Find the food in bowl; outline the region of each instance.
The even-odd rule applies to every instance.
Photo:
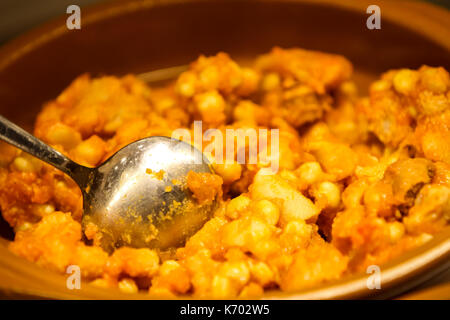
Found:
[[[133,293],[145,291],[160,297],[191,296],[203,298],[259,297],[269,290],[296,291],[322,284],[385,262],[426,242],[450,223],[450,75],[444,68],[423,66],[417,70],[403,69],[388,71],[369,87],[369,97],[360,97],[352,80],[352,64],[342,56],[299,49],[274,48],[270,53],[259,56],[251,66],[240,66],[223,52],[209,58],[202,56],[173,82],[165,86],[149,87],[135,76],[91,78],[88,74],[80,76],[54,100],[46,104],[36,119],[35,135],[81,164],[96,167],[125,145],[142,138],[157,135],[169,136],[182,127],[194,132],[194,121],[202,121],[202,130],[215,129],[225,133],[227,129],[278,129],[278,151],[262,161],[240,163],[234,153],[232,161],[218,163],[210,156],[215,175],[189,176],[187,185],[199,202],[219,196],[220,204],[212,218],[180,248],[162,252],[148,248],[119,248],[110,255],[98,247],[99,235],[95,227],[81,229],[82,193],[71,179],[52,167],[10,146],[2,145],[0,156],[0,205],[3,217],[15,229],[15,239],[9,245],[10,251],[45,268],[64,274],[69,265],[79,265],[84,280],[94,285]],[[214,142],[205,138],[201,145],[204,151]],[[267,170],[275,160],[278,170],[267,175]]]

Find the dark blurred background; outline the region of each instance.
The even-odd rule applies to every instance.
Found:
[[[81,7],[103,2],[106,2],[110,0],[0,0],[0,44],[1,44],[18,35],[52,18],[66,14],[66,8],[70,5],[75,4]],[[450,0],[426,0],[426,1],[449,8],[450,10]],[[374,0],[374,5],[377,2]]]
[[[28,30],[53,18],[66,14],[66,8],[70,5],[78,5],[81,7],[107,1],[109,0],[0,0],[0,44]]]

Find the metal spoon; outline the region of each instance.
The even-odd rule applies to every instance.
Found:
[[[165,249],[182,245],[186,238],[195,233],[210,217],[217,202],[216,200],[199,206],[186,185],[188,171],[211,173],[210,165],[204,155],[191,145],[178,140],[166,137],[151,137],[140,140],[125,146],[97,168],[90,168],[79,165],[0,115],[0,139],[52,165],[71,177],[78,185],[82,191],[84,212],[82,221],[83,229],[94,227],[101,236],[100,244],[106,251],[111,252],[120,246],[147,247]]]

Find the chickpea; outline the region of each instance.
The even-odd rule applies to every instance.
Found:
[[[166,260],[168,261],[164,261],[160,267],[159,272],[160,275],[169,275],[171,271],[172,271],[180,267],[180,265],[177,261],[173,260]]]
[[[312,149],[313,153],[316,157],[321,166],[324,168],[325,172],[329,173],[335,176],[338,181],[349,176],[353,173],[357,165],[358,158],[356,152],[348,146],[346,144],[324,141],[316,144]]]
[[[107,279],[99,278],[90,282],[90,284],[97,287],[106,289],[107,288],[111,287],[111,286],[110,282]]]
[[[106,133],[111,134],[117,131],[123,124],[123,118],[118,116],[116,116],[105,124],[104,129],[103,129]]]
[[[107,266],[107,272],[113,276],[117,276],[122,273],[130,275],[132,277],[139,277],[152,276],[157,273],[159,266],[159,257],[156,251],[145,248],[138,249],[123,247],[116,250],[109,258]]]
[[[64,149],[69,150],[73,148],[78,145],[81,141],[81,134],[72,128],[64,124],[60,123],[56,123],[49,128],[46,135],[46,138],[49,143],[53,145],[61,145]]]
[[[284,228],[284,233],[299,234],[310,234],[310,228],[304,221],[300,220],[295,220],[297,221],[292,221],[287,224]]]
[[[326,200],[326,206],[329,207],[334,208],[338,207],[341,199],[341,193],[339,187],[334,183],[328,181],[324,181],[319,184],[317,188],[317,194],[319,198],[327,199]]]
[[[14,227],[14,231],[15,233],[28,230],[33,226],[30,222],[25,222],[19,225],[17,225]]]
[[[127,278],[123,278],[118,284],[119,290],[125,293],[136,293],[138,292],[138,288],[136,284],[133,279]]]
[[[297,169],[297,171],[301,180],[308,184],[312,184],[316,182],[320,179],[323,174],[323,172],[319,163],[317,162],[307,162],[303,164]]]
[[[268,199],[274,201],[283,201],[283,207],[281,211],[280,222],[283,224],[292,220],[303,219],[308,219],[318,214],[319,212],[318,208],[313,204],[311,200],[307,198],[288,182],[276,175],[265,175],[261,169],[255,176],[253,184],[250,189],[251,194],[253,199]]]
[[[368,187],[363,196],[363,200],[369,212],[374,212],[380,216],[387,217],[393,215],[392,205],[394,204],[394,200],[392,186],[389,184],[381,182],[378,182]]]
[[[245,124],[252,125],[256,125],[257,120],[258,106],[252,102],[247,100],[244,100],[237,104],[233,111],[233,118],[240,123]]]
[[[168,287],[172,292],[177,293],[184,293],[188,291],[191,286],[190,279],[186,269],[182,266],[175,260],[166,260],[160,267],[157,277],[152,279],[152,285],[156,287]]]
[[[262,87],[264,91],[270,91],[274,90],[279,87],[281,82],[280,79],[279,75],[276,73],[270,73],[263,77]]]
[[[253,206],[252,209],[254,216],[256,216],[267,222],[268,224],[272,225],[276,225],[278,222],[280,215],[280,211],[278,207],[272,202],[268,200],[265,199],[257,201]]]
[[[372,92],[376,92],[385,91],[391,88],[391,83],[385,80],[377,80],[379,81],[375,81],[370,87],[370,91]]]
[[[202,94],[197,95],[195,99],[196,101],[196,105],[201,114],[211,110],[223,110],[224,101],[223,100],[222,96],[216,91],[210,91]]]
[[[253,70],[249,68],[242,68],[242,82],[240,85],[239,90],[239,94],[246,96],[250,94],[256,90],[258,85],[259,79],[259,74]]]
[[[197,78],[195,74],[191,72],[183,72],[185,73],[181,74],[175,86],[175,91],[180,95],[186,97],[190,97],[194,96],[196,88],[196,84]]]
[[[41,217],[52,213],[55,211],[55,207],[51,204],[36,204],[32,206],[32,210],[34,214]]]
[[[155,109],[161,112],[165,111],[174,107],[176,102],[173,98],[169,97],[165,97],[167,98],[162,98],[161,100],[157,100],[155,104]]]
[[[121,125],[118,129],[115,137],[118,144],[128,144],[135,140],[145,137],[145,132],[149,125],[147,119],[133,119]]]
[[[215,298],[221,298],[233,296],[236,296],[238,291],[236,287],[232,284],[231,280],[223,276],[215,275],[212,281],[212,296]]]
[[[294,172],[287,170],[282,170],[280,173],[280,177],[288,181],[295,182],[297,179],[297,177]]]
[[[207,88],[213,89],[218,87],[219,85],[219,73],[216,66],[209,66],[204,69],[203,69],[199,75],[199,79],[201,83],[202,87]]]
[[[449,108],[450,108],[450,100],[443,94],[434,94],[429,91],[425,91],[420,93],[419,98],[419,111],[423,114],[427,116],[439,113]]]
[[[208,123],[214,124],[218,124],[222,123],[225,119],[225,115],[223,113],[225,109],[225,102],[223,98],[217,91],[213,90],[214,91],[210,91],[196,95],[194,98],[195,105],[203,120]]]
[[[165,287],[156,286],[152,285],[149,289],[149,294],[154,295],[159,298],[163,297],[166,299],[172,299],[176,298],[176,294],[173,293],[169,288]]]
[[[236,162],[226,162],[223,164],[214,164],[213,167],[216,173],[221,176],[224,182],[224,184],[230,184],[240,178],[242,173],[242,165]]]
[[[253,249],[256,247],[262,247],[261,243],[264,239],[268,239],[272,234],[272,230],[269,225],[258,219],[247,217],[243,217],[233,221],[225,225],[222,230],[222,242],[225,247],[243,247],[249,249]]]
[[[357,88],[355,83],[351,81],[347,81],[343,83],[342,83],[339,88],[339,93],[347,97],[355,97],[357,94]]]
[[[245,285],[249,281],[250,277],[250,272],[246,262],[242,261],[237,261],[233,262],[226,262],[222,264],[218,274],[230,279],[234,281],[233,282],[241,286]]]
[[[74,159],[84,164],[91,166],[96,166],[101,160],[105,154],[106,150],[106,143],[98,136],[95,135],[82,142],[74,149],[72,153],[74,157]]]
[[[403,236],[405,233],[405,226],[401,223],[397,221],[394,222],[390,223],[389,222],[388,226],[391,243],[395,243],[399,241]]]
[[[450,84],[450,78],[449,74],[445,69],[441,67],[437,68],[431,68],[427,67],[426,69],[421,72],[421,83],[429,90],[437,94],[446,92]]]
[[[32,162],[24,157],[19,156],[14,159],[13,163],[14,169],[15,167],[18,171],[25,172],[35,172],[36,170]]]
[[[250,270],[252,278],[259,284],[262,286],[264,286],[268,284],[273,281],[274,281],[275,277],[274,273],[267,264],[261,261],[257,261],[253,262],[253,260],[250,264]]]
[[[21,153],[16,148],[12,146],[2,142],[0,142],[0,168],[5,168]]]
[[[229,218],[234,219],[238,218],[243,211],[248,207],[251,201],[248,197],[244,195],[240,195],[229,202],[226,209],[226,214]]]
[[[314,231],[313,227],[301,220],[297,220],[295,221],[291,221],[285,226],[283,231],[280,237],[281,241],[283,241],[283,247],[289,250],[296,250],[297,248],[304,247],[308,244]]]
[[[417,71],[415,71],[407,69],[403,69],[397,73],[394,77],[393,80],[393,84],[396,91],[402,94],[408,95],[409,94],[415,89],[417,81],[419,80],[419,76]]]
[[[368,182],[366,180],[362,179],[361,180],[357,180],[352,183],[346,188],[342,194],[342,199],[345,206],[349,208],[352,208],[360,206],[364,195],[364,193],[368,186]]]
[[[264,292],[263,288],[259,285],[255,283],[252,282],[243,288],[239,296],[241,298],[253,298],[262,296]]]

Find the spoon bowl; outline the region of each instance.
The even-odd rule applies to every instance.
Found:
[[[84,230],[94,228],[95,233],[99,232],[101,245],[107,252],[121,246],[146,247],[165,249],[181,245],[184,240],[200,228],[209,218],[216,203],[212,202],[199,205],[187,187],[187,174],[191,171],[198,173],[212,173],[207,160],[200,151],[189,144],[172,138],[158,136],[143,139],[130,144],[120,150],[99,167],[94,169],[93,179],[89,181],[87,188],[83,191],[84,203],[84,213],[82,223]]]

